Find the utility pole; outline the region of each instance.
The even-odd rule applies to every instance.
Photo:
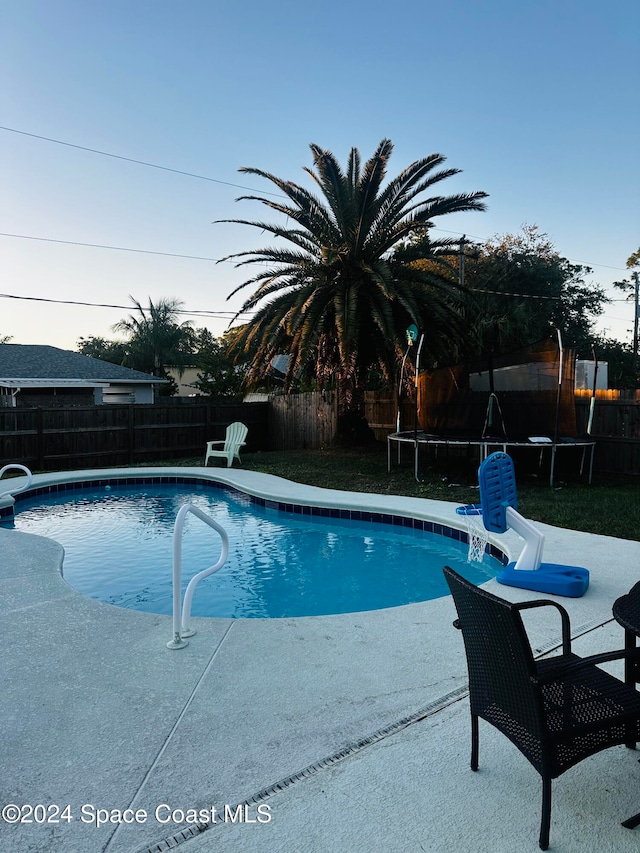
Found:
[[[634,380],[637,387],[638,382],[638,373],[637,369],[638,353],[638,336],[639,314],[639,279],[637,271],[633,273],[634,285],[634,316],[633,339],[633,364]]]
[[[466,235],[463,235],[460,240],[459,257],[459,283],[461,288],[465,287],[464,286],[464,277],[465,269],[464,271],[465,261],[465,243]],[[636,292],[637,290],[637,282],[636,284]]]

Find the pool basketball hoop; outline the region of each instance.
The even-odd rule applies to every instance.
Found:
[[[468,554],[467,558],[469,562],[474,562],[481,563],[488,543],[488,532],[484,525],[482,518],[482,510],[480,505],[471,504],[465,506],[457,507],[456,511],[459,515],[464,516],[467,528],[468,546]]]

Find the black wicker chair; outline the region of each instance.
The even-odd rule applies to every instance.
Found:
[[[462,630],[468,664],[472,738],[471,769],[478,770],[478,718],[484,719],[508,737],[542,776],[542,812],[539,843],[541,850],[548,849],[551,812],[551,782],[571,767],[591,755],[615,745],[640,741],[640,693],[595,665],[636,654],[631,651],[618,651],[582,658],[571,652],[569,615],[563,607],[551,600],[537,600],[520,603],[510,603],[471,584],[450,568],[443,569],[459,615],[453,626]],[[520,613],[523,609],[554,606],[561,615],[563,652],[551,658],[535,661]]]

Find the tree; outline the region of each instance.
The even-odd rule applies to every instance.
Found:
[[[630,255],[626,262],[626,268],[634,270],[632,275],[633,281],[626,279],[616,282],[614,282],[614,286],[627,294],[627,301],[634,301],[634,318],[632,352],[632,373],[634,378],[631,387],[638,388],[638,356],[639,334],[639,304],[638,300],[639,274],[636,268],[640,267],[640,248]]]
[[[228,336],[234,332],[228,333],[226,338],[215,338],[209,330],[202,328],[196,330],[194,363],[199,371],[196,386],[205,393],[212,397],[225,398],[241,398],[244,375],[243,365],[235,365],[228,351],[229,343]]]
[[[636,368],[632,344],[598,335],[594,341],[595,354],[599,362],[607,362],[609,387],[620,389],[633,389],[637,387]]]
[[[127,350],[123,363],[132,368],[168,379],[167,366],[184,367],[192,358],[194,334],[190,321],[179,322],[179,312],[183,303],[176,299],[160,299],[155,305],[149,297],[149,307],[145,308],[131,296],[139,315],[133,315],[113,325],[113,330],[124,333],[128,336],[126,343]],[[162,388],[161,393],[172,393],[172,389]]]
[[[614,287],[620,289],[628,294],[628,300],[634,299],[635,283],[627,279],[622,280],[614,283]],[[626,262],[627,269],[634,270],[634,277],[637,275],[636,268],[640,267],[640,248],[630,255]]]
[[[0,344],[9,343],[10,340],[12,340],[12,336],[4,336],[0,335]]]
[[[205,393],[213,397],[240,398],[244,373],[242,365],[235,365],[228,354],[229,339],[233,336],[234,330],[230,330],[223,338],[217,338],[206,328],[198,328],[190,331],[189,339],[185,339],[180,349],[179,356],[183,367],[189,366],[199,369],[198,380],[193,384]],[[130,343],[133,339],[133,350],[137,345],[136,336],[130,334],[130,341],[110,340],[93,336],[78,339],[77,351],[84,355],[117,364],[142,364],[141,360],[136,362],[137,353],[132,353]],[[170,386],[163,386],[164,393],[177,393],[177,384],[168,375]],[[132,318],[126,321],[128,327],[132,319],[137,323],[141,323],[138,318]],[[140,367],[147,372],[151,372],[152,367]],[[167,360],[167,365],[174,366],[173,359],[170,364]]]
[[[640,246],[635,252],[630,255],[626,262],[627,268],[632,269],[630,268],[640,267]]]
[[[560,329],[564,344],[575,349],[585,357],[589,357],[594,337],[594,319],[601,314],[608,300],[602,288],[585,283],[585,276],[593,271],[586,266],[575,264],[560,256],[546,234],[540,232],[537,226],[524,225],[520,235],[505,234],[476,247],[465,261],[465,321],[469,330],[465,338],[468,357],[484,356],[516,349],[542,339]]]
[[[441,168],[446,157],[436,153],[416,161],[383,186],[393,145],[384,138],[362,169],[358,150],[352,149],[344,172],[333,154],[312,143],[313,168],[304,169],[320,190],[319,197],[298,185],[256,168],[244,168],[239,171],[269,180],[284,197],[243,196],[241,200],[257,201],[284,217],[283,225],[244,220],[221,220],[251,226],[283,240],[287,244],[232,254],[222,260],[239,259],[238,266],[259,265],[260,271],[237,288],[256,287],[237,314],[258,309],[253,320],[238,330],[234,346],[236,357],[248,359],[248,383],[260,382],[277,354],[290,355],[284,384],[287,391],[304,378],[311,378],[322,388],[334,383],[338,393],[339,431],[343,436],[362,420],[367,372],[376,366],[390,383],[394,380],[407,326],[412,323],[426,331],[427,346],[435,354],[460,324],[450,281],[438,271],[420,269],[414,263],[418,258],[434,257],[452,241],[432,241],[428,234],[435,218],[453,212],[484,209],[484,192],[422,198],[425,192],[460,170]]]
[[[86,338],[79,337],[76,348],[78,352],[86,356],[106,361],[115,364],[122,365],[126,359],[127,353],[126,345],[120,341],[111,341],[101,337],[94,336],[90,336]]]

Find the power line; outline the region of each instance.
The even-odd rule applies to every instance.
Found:
[[[198,179],[216,183],[236,188],[257,192],[253,188],[209,177],[140,160],[123,156],[84,146],[63,141],[5,126],[0,126],[1,130],[72,148],[107,157],[133,163]],[[264,192],[263,190],[264,194],[273,195],[281,195],[276,193]]]
[[[627,323],[632,321],[632,318],[626,317],[621,317],[604,313],[606,314],[599,315],[598,320],[613,320]]]
[[[132,310],[132,306],[126,305],[55,299],[40,297],[31,297],[4,293],[0,293],[0,298],[4,298],[25,301],[41,302],[57,304]],[[227,319],[239,316],[251,316],[256,312],[241,312],[200,309],[189,310],[185,309],[177,309],[175,313],[185,315],[207,317],[219,319]],[[469,292],[481,293],[518,298],[526,298],[542,300],[562,300],[563,296],[546,296],[472,288],[469,288]],[[610,302],[627,302],[627,300],[610,300]],[[611,318],[621,320],[624,318]]]
[[[218,263],[222,259],[208,257],[156,251],[109,245],[88,243],[76,241],[72,241],[28,235],[0,232],[0,236],[68,245],[87,247],[129,252],[199,260],[208,261]]]
[[[0,130],[9,132],[95,154],[173,173],[223,185],[277,197],[284,198],[282,194],[257,189],[222,180],[148,162],[84,146],[5,126],[0,126]],[[568,258],[570,262],[588,266],[595,266],[613,270],[627,272],[625,268]],[[465,236],[462,232],[455,231],[434,227],[435,231]],[[487,239],[468,234],[473,239],[483,242]],[[129,249],[128,251],[134,251],[143,252],[144,250]],[[170,253],[148,252],[152,254],[168,254]],[[184,255],[173,255],[177,257],[192,257]],[[118,248],[116,247],[107,247],[97,246],[101,248]],[[66,242],[64,241],[51,241],[55,242]],[[91,244],[78,244],[82,245],[93,245]],[[45,239],[43,238],[31,238],[35,239]]]
[[[133,310],[133,306],[107,303],[100,303],[39,297],[33,297],[4,293],[0,293],[0,298],[55,304],[118,309],[127,310]],[[242,312],[201,309],[190,310],[186,309],[176,309],[175,313],[183,315],[214,319],[230,320],[236,317],[251,316],[256,312]],[[486,293],[521,298],[530,298],[558,300],[563,297],[549,297],[476,289],[470,289],[474,292]],[[627,322],[628,318],[617,317],[607,314],[602,314],[599,319],[604,320],[608,319]],[[614,302],[624,302],[628,300],[610,300]]]
[[[470,287],[467,291],[477,293],[482,293],[501,296],[506,296],[518,298],[525,298],[543,300],[565,300],[566,296],[561,295],[557,296],[550,296],[502,291],[493,290]],[[624,302],[628,302],[628,299],[608,299],[607,303]]]
[[[40,237],[32,235],[25,235],[0,232],[0,236],[69,245],[146,254],[207,261],[218,263],[222,260],[209,257],[189,255],[131,248],[130,247],[112,246],[104,244],[97,244]],[[564,298],[560,296],[548,296],[473,288],[468,289],[473,292],[532,299],[549,300],[556,300]],[[626,302],[626,299],[610,299],[609,302]],[[232,261],[225,261],[231,264]]]
[[[208,261],[218,263],[222,260],[209,257],[189,255],[131,248],[129,247],[112,246],[104,244],[97,244],[40,237],[32,235],[23,235],[0,232],[0,236],[69,245],[146,254]],[[564,296],[550,296],[502,291],[476,288],[468,288],[469,292],[480,293],[518,298],[524,298],[542,300],[562,300]],[[623,302],[628,302],[628,299],[622,298],[618,299],[609,299],[608,303]],[[102,307],[129,307],[127,306],[107,305]],[[93,304],[95,303],[67,303],[71,304]],[[30,298],[14,296],[10,298]],[[194,314],[199,312],[182,312]]]
[[[0,298],[49,303],[68,305],[73,305],[90,307],[113,308],[128,310],[133,310],[133,306],[127,305],[87,302],[36,297],[20,296],[12,294],[0,293]],[[174,312],[180,314],[214,318],[227,320],[236,316],[237,312],[230,311],[196,310],[178,309]],[[252,313],[254,312],[242,312],[242,315]]]

